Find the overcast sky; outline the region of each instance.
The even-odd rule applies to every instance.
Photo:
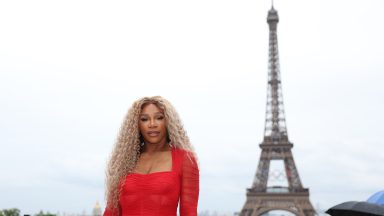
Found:
[[[265,17],[272,4],[267,0],[261,0],[129,1],[0,1],[0,209],[18,207],[25,214],[36,214],[40,209],[51,212],[90,213],[96,201],[100,201],[104,209],[104,176],[105,166],[124,115],[135,99],[144,96],[161,95],[171,101],[178,111],[199,157],[201,169],[201,184],[199,210],[240,211],[245,201],[246,188],[251,187],[260,154],[259,145],[263,138],[267,86],[268,28]],[[310,188],[310,198],[314,206],[326,209],[343,201],[367,199],[374,192],[384,189],[384,126],[384,60],[384,28],[384,0],[274,0],[279,14],[278,34],[281,72],[287,128],[290,141],[294,143],[293,154],[303,185]]]

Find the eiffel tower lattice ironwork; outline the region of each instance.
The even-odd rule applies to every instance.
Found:
[[[273,210],[282,210],[290,212],[298,216],[310,216],[317,215],[309,199],[309,188],[303,188],[294,160],[291,150],[294,144],[289,141],[285,121],[281,83],[277,37],[277,24],[279,20],[278,14],[273,6],[268,12],[267,21],[269,28],[269,55],[267,100],[264,139],[260,146],[262,150],[257,170],[252,187],[247,189],[246,197],[246,201],[239,216],[258,216]],[[268,186],[268,181],[270,177],[270,165],[272,160],[279,160],[284,163],[285,176],[288,186]]]

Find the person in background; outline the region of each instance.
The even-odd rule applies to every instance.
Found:
[[[167,100],[159,96],[141,98],[132,104],[123,122],[107,166],[106,175],[106,206],[103,216],[176,216],[178,206],[180,216],[197,216],[197,209],[199,193],[199,169],[196,155],[175,109]]]

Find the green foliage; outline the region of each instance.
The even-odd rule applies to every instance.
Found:
[[[57,216],[54,214],[52,214],[48,212],[44,213],[41,209],[40,212],[34,215],[37,216]]]
[[[6,209],[0,210],[0,216],[20,216],[20,210],[16,208],[12,208],[10,209]],[[35,216],[56,216],[56,214],[52,214],[48,212],[45,213],[41,210],[40,212],[34,215]]]
[[[13,208],[9,209],[4,209],[1,211],[0,212],[0,216],[20,216],[20,210],[16,208]]]

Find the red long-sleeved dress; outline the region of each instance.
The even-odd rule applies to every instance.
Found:
[[[199,192],[199,170],[195,158],[190,152],[180,149],[172,148],[172,170],[152,173],[148,174],[132,173],[128,174],[124,180],[119,200],[119,211],[113,211],[107,206],[104,212],[103,216],[176,216],[178,204],[179,203],[179,210],[180,216],[197,216],[197,208]]]

